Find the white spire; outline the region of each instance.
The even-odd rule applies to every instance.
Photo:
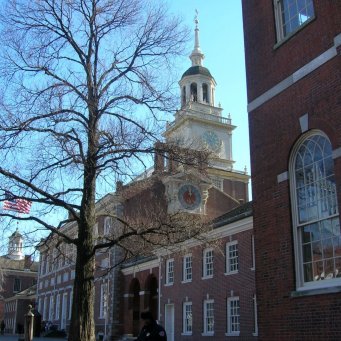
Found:
[[[194,48],[190,56],[190,58],[192,62],[192,66],[202,66],[202,62],[204,58],[204,54],[202,53],[200,49],[199,38],[199,33],[198,22],[199,24],[198,17],[198,12],[196,9],[196,14],[194,19],[195,25],[195,41]]]

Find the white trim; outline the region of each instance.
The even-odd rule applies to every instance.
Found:
[[[309,114],[307,113],[303,115],[299,118],[299,121],[302,134],[303,133],[307,131],[309,127]]]
[[[333,150],[332,153],[332,157],[334,160],[340,157],[341,157],[341,147],[338,148]]]
[[[159,259],[154,259],[156,260],[150,260],[150,261],[139,264],[133,264],[132,266],[125,268],[121,270],[124,275],[130,275],[136,273],[134,272],[139,272],[143,271],[148,270],[159,267],[160,261]]]
[[[334,46],[324,52],[297,70],[288,77],[283,80],[250,102],[247,109],[249,113],[256,109],[274,97],[279,94],[292,85],[301,79],[314,71],[328,61],[337,56],[337,47],[341,45],[341,33],[334,37]]]
[[[288,171],[286,171],[278,175],[277,176],[277,183],[280,183],[284,181],[288,180]]]
[[[216,228],[207,233],[202,234],[201,238],[193,238],[185,241],[174,246],[170,246],[168,249],[164,247],[154,251],[155,254],[159,256],[166,256],[175,253],[184,249],[193,248],[193,247],[202,245],[204,240],[205,242],[217,240],[223,238],[253,229],[253,216],[248,217],[229,224],[224,225],[218,228]]]

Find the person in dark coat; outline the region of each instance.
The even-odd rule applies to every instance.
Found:
[[[166,333],[163,327],[156,322],[151,312],[147,311],[148,312],[142,312],[141,315],[141,319],[144,320],[144,325],[141,330],[136,341],[167,341],[167,338]]]
[[[4,319],[3,321],[2,319],[0,327],[1,331],[1,335],[4,335],[5,325]]]

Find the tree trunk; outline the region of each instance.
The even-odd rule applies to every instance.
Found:
[[[83,340],[90,341],[95,341],[94,309],[95,297],[94,280],[95,260],[94,256],[89,255],[88,250],[93,250],[92,240],[84,240],[84,242],[80,241],[77,247],[76,272],[75,271],[74,289],[71,322],[68,341],[79,341]]]

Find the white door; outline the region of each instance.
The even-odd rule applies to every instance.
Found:
[[[66,329],[66,325],[67,311],[67,293],[65,293],[63,294],[62,303],[62,308],[61,325],[61,329]]]
[[[174,304],[166,304],[165,307],[165,328],[167,335],[167,340],[170,341],[174,341]]]

